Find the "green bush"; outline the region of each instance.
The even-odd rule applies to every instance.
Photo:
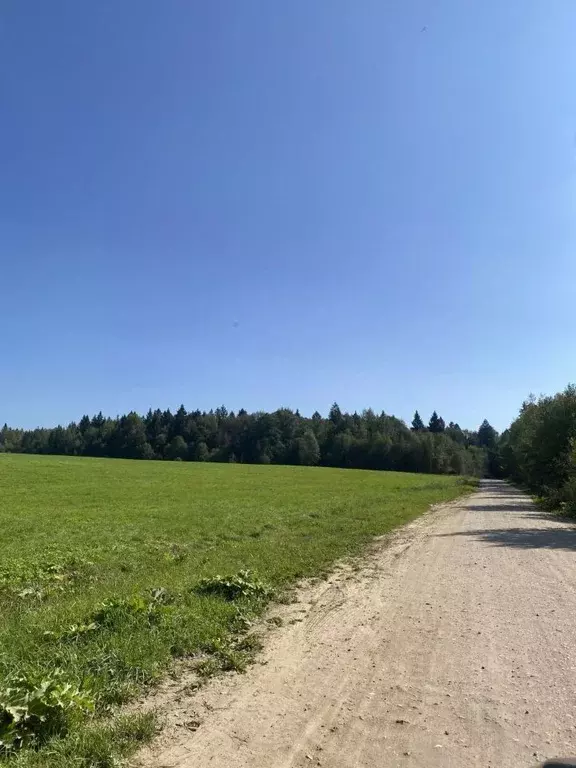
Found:
[[[564,503],[565,501],[564,510],[566,514],[576,517],[576,476],[572,476],[565,485],[563,489]]]
[[[272,594],[272,590],[259,579],[250,570],[241,570],[235,575],[223,577],[219,575],[211,578],[202,579],[197,587],[197,591],[202,594],[210,594],[219,596],[229,601],[232,601],[239,598],[259,598],[264,599],[268,597]]]
[[[143,617],[151,624],[157,624],[161,617],[162,607],[174,602],[174,596],[163,587],[151,589],[147,598],[137,595],[130,598],[111,598],[102,602],[91,618],[91,622],[108,629],[113,629],[133,618]]]
[[[93,711],[94,703],[89,695],[65,680],[59,672],[39,679],[25,676],[14,676],[6,680],[0,691],[0,747],[5,754],[25,746],[37,746],[53,735],[64,735],[71,713]]]

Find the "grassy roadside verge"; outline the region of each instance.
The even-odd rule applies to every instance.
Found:
[[[155,733],[150,715],[121,716],[119,707],[163,676],[175,658],[195,656],[208,674],[218,668],[241,669],[252,649],[240,640],[248,622],[261,611],[269,599],[298,578],[322,574],[339,558],[358,552],[366,542],[421,514],[430,504],[449,501],[473,488],[459,478],[312,468],[169,463],[0,455],[0,652],[0,740],[25,748],[6,753],[5,761],[20,766],[107,768]],[[15,703],[24,713],[16,728],[9,714]]]

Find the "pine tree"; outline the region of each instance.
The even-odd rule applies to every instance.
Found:
[[[445,423],[443,419],[439,417],[436,411],[434,411],[430,419],[428,427],[429,432],[434,433],[439,433],[444,432],[445,428]]]
[[[336,402],[334,402],[330,409],[329,414],[329,419],[335,427],[339,427],[342,423],[343,419],[342,413],[340,408]]]
[[[495,429],[491,426],[489,422],[485,419],[479,428],[477,435],[478,445],[484,447],[493,447],[496,441],[497,433]]]
[[[425,426],[420,416],[418,411],[416,410],[414,414],[414,417],[412,421],[412,430],[418,432],[425,430]]]

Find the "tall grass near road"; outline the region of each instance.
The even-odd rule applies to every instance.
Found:
[[[0,455],[0,741],[4,742],[3,759],[24,766],[109,766],[155,731],[150,717],[117,715],[119,706],[162,677],[175,657],[198,656],[199,672],[242,668],[253,646],[241,634],[273,594],[298,578],[323,573],[339,558],[357,552],[368,540],[418,516],[431,504],[455,498],[472,487],[453,477],[298,467],[166,463],[13,455]]]

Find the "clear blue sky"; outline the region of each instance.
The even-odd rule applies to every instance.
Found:
[[[333,400],[349,410],[370,406],[410,420],[415,408],[473,428],[486,416],[500,429],[507,425],[528,393],[554,392],[575,378],[576,314],[576,2],[572,0],[358,0],[189,0],[4,1],[0,15],[0,227],[2,307],[0,421],[22,426],[49,425],[103,409],[106,414],[160,407],[295,408],[326,411]]]

